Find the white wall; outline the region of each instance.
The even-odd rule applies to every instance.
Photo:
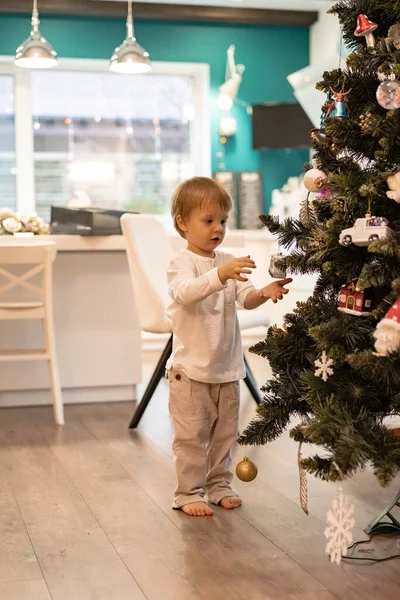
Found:
[[[310,27],[310,64],[323,66],[326,60],[330,60],[336,54],[339,61],[340,26],[336,15],[331,15],[326,12],[335,2],[323,2],[319,15],[318,21]]]
[[[294,94],[315,127],[319,126],[321,111],[321,107],[325,99],[324,94],[315,89],[315,85],[321,78],[323,72],[327,70],[331,70],[339,67],[340,49],[340,25],[337,16],[325,13],[335,2],[321,2],[321,7],[318,20],[311,28],[310,33],[310,64],[306,67],[288,76],[288,79],[294,90]],[[343,47],[342,55],[344,59],[347,50]]]

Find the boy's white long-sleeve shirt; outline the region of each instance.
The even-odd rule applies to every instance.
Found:
[[[167,273],[169,295],[172,301],[167,310],[168,315],[172,322],[173,332],[173,353],[167,367],[173,366],[175,370],[181,370],[191,379],[207,383],[223,383],[244,378],[245,374],[241,336],[237,317],[236,304],[243,307],[247,295],[254,287],[250,281],[242,282],[230,278],[224,285],[218,277],[218,267],[232,260],[235,256],[216,250],[214,258],[203,257],[188,250],[184,250],[170,262]]]

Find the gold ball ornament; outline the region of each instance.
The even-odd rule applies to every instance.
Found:
[[[313,169],[308,170],[304,176],[304,184],[307,189],[311,192],[317,192],[328,184],[328,176],[322,170],[313,168]]]
[[[255,479],[258,473],[258,469],[254,462],[249,459],[245,456],[243,460],[236,465],[236,475],[240,480],[245,482],[249,482]]]

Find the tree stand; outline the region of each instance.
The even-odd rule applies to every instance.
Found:
[[[395,507],[400,508],[400,491],[391,503],[387,506],[380,515],[370,522],[364,530],[366,534],[373,536],[379,534],[400,534],[400,523],[394,516],[391,512]],[[386,518],[386,517],[390,520],[382,520]]]

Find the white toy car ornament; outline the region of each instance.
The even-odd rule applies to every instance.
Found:
[[[356,220],[352,228],[345,229],[341,232],[339,238],[339,243],[345,246],[349,246],[353,244],[357,246],[367,246],[371,243],[379,239],[384,239],[388,237],[390,230],[387,219],[383,217],[369,216],[368,217],[355,219]]]

